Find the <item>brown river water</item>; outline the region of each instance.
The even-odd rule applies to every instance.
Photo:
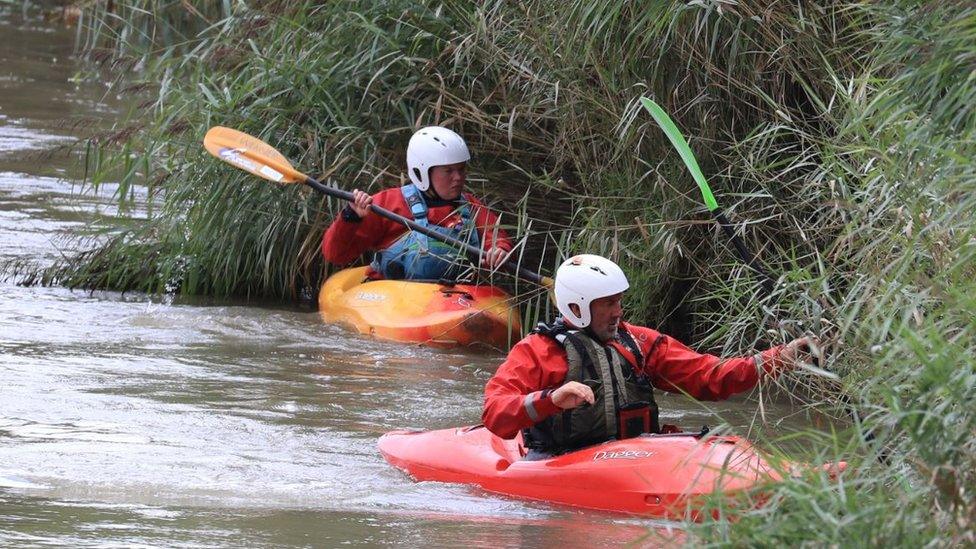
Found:
[[[406,427],[432,429],[479,422],[483,387],[503,356],[445,352],[376,341],[322,323],[316,313],[283,304],[273,307],[233,302],[18,286],[8,277],[0,281],[0,546],[132,547],[429,546],[540,547],[657,543],[652,534],[670,530],[667,523],[502,498],[471,487],[414,481],[385,463],[376,447],[377,437],[389,430]],[[48,262],[73,246],[69,238],[90,218],[119,215],[108,184],[96,194],[81,185],[83,146],[69,147],[93,125],[110,125],[121,113],[121,102],[106,84],[75,79],[81,66],[74,53],[74,30],[23,12],[18,3],[0,3],[0,261]],[[705,406],[680,397],[662,397],[663,421],[693,428],[727,422],[743,435],[756,420],[756,402],[744,398]],[[790,413],[786,405],[767,405],[766,413],[776,417]],[[138,206],[124,215],[139,218]]]

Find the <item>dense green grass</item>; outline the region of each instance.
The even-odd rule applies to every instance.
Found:
[[[720,544],[953,545],[976,543],[976,401],[976,267],[972,212],[976,210],[976,84],[976,11],[966,3],[754,2],[631,3],[567,2],[313,2],[197,3],[200,14],[187,12],[182,3],[128,0],[113,15],[99,10],[87,39],[109,66],[143,67],[125,77],[144,102],[124,128],[100,138],[90,164],[94,184],[106,177],[151,187],[157,203],[146,225],[99,237],[88,252],[37,275],[49,283],[118,289],[294,297],[316,287],[324,273],[318,242],[337,205],[299,188],[276,188],[206,157],[199,143],[208,126],[227,125],[261,136],[307,172],[323,175],[342,186],[377,190],[403,181],[404,145],[415,127],[436,123],[450,125],[467,138],[474,153],[474,188],[492,191],[504,220],[523,241],[530,266],[549,273],[557,257],[575,250],[609,254],[621,262],[633,281],[627,301],[631,320],[663,327],[702,348],[737,354],[811,330],[823,336],[829,356],[820,366],[835,376],[805,369],[781,381],[778,389],[845,424],[850,409],[861,416],[856,426],[811,440],[813,461],[848,459],[852,467],[839,483],[817,474],[777,486],[762,509],[691,530],[698,541]],[[661,133],[636,101],[644,93],[662,104],[682,128],[726,211],[769,270],[781,276],[774,295],[766,296],[701,207],[694,184]]]

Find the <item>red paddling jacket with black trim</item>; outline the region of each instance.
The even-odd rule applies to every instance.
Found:
[[[686,393],[699,400],[721,400],[754,387],[762,375],[774,375],[781,366],[779,358],[783,346],[775,347],[754,356],[722,359],[713,355],[697,353],[675,339],[651,329],[622,322],[621,328],[639,348],[640,359],[618,339],[605,343],[623,356],[638,375],[648,380],[653,387],[669,392]],[[489,430],[502,438],[511,439],[519,432],[564,411],[552,402],[550,393],[566,381],[568,363],[566,350],[555,338],[534,332],[520,341],[510,351],[506,360],[486,385],[482,421]]]
[[[323,236],[321,250],[325,260],[336,265],[347,265],[365,252],[386,249],[408,230],[404,225],[375,214],[360,219],[348,206],[343,209]],[[474,223],[479,235],[482,249],[487,251],[496,246],[508,251],[513,248],[507,233],[498,226],[498,217],[473,195],[465,193],[465,197],[472,209]],[[450,227],[461,221],[456,201],[438,200],[427,198],[428,218],[431,225]],[[412,213],[399,188],[390,188],[373,195],[373,204],[391,211],[408,219],[413,219]]]

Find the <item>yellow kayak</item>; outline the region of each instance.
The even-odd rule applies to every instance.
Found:
[[[480,344],[506,350],[522,336],[519,314],[509,295],[497,287],[486,285],[445,285],[433,283],[396,280],[366,280],[366,266],[343,270],[328,278],[319,292],[319,312],[326,322],[352,326],[360,332],[388,340],[419,343],[440,347],[468,346]]]

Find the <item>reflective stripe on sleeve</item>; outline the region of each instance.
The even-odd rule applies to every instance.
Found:
[[[539,415],[535,408],[534,403],[534,397],[536,393],[531,393],[526,395],[523,402],[524,407],[528,416],[533,422],[537,422],[540,420]]]

